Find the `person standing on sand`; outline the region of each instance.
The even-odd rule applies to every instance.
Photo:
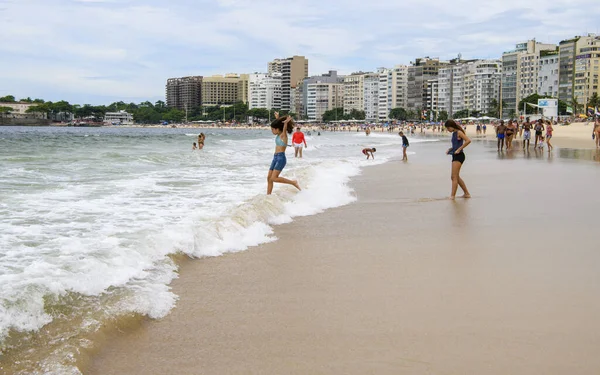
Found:
[[[452,186],[450,199],[454,200],[459,185],[464,193],[463,198],[470,198],[471,196],[464,182],[460,176],[460,170],[466,158],[463,151],[471,142],[470,138],[465,133],[463,129],[453,120],[447,120],[445,126],[448,131],[452,133],[452,147],[447,150],[447,154],[452,156],[452,167],[451,174]]]
[[[276,135],[275,140],[276,147],[272,163],[269,169],[267,181],[268,180],[267,195],[271,195],[275,182],[282,183],[291,185],[301,190],[297,181],[293,181],[279,176],[286,165],[287,161],[285,154],[288,138],[288,133],[291,135],[294,123],[291,116],[285,116],[280,118],[278,112],[275,112],[276,119],[271,124],[271,129],[273,134]]]
[[[302,158],[303,156],[302,151],[303,153],[303,147],[301,146],[307,147],[307,143],[306,142],[305,137],[300,128],[301,127],[297,127],[295,132],[292,137],[292,143],[294,147],[295,151],[295,157],[298,158],[296,157]]]
[[[534,148],[538,146],[540,137],[543,137],[543,133],[542,133],[544,129],[543,120],[541,119],[540,118],[534,128],[535,132],[535,137]]]
[[[482,127],[483,133],[485,136],[486,134],[487,127],[485,123],[484,123]]]
[[[498,151],[503,151],[504,146],[504,142],[506,127],[503,120],[501,120],[499,125],[496,128],[496,133],[498,140]]]
[[[547,121],[546,132],[546,142],[548,146],[548,152],[550,152],[553,148],[552,143],[551,145],[550,141],[553,135],[553,127],[551,121]]]
[[[409,142],[407,138],[401,130],[399,133],[399,134],[402,138],[403,157],[402,161],[406,161],[408,160],[407,155],[407,149],[409,146]]]

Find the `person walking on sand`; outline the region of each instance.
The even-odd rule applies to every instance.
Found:
[[[370,157],[374,159],[374,152],[376,152],[376,148],[364,148],[362,151],[363,154],[367,156],[367,161]]]
[[[512,142],[516,132],[516,129],[513,120],[509,120],[508,125],[506,128],[505,132],[506,138],[506,145],[507,151],[512,149]]]
[[[600,147],[600,117],[596,119],[594,126],[592,137],[595,141],[596,147],[598,150]]]
[[[452,147],[445,152],[449,155],[452,155],[452,163],[451,176],[452,186],[450,199],[454,200],[457,192],[458,186],[460,186],[464,193],[463,198],[470,198],[471,196],[464,182],[460,176],[460,171],[462,166],[465,161],[466,157],[463,151],[471,142],[470,138],[465,133],[463,129],[453,120],[447,120],[445,126],[448,131],[452,133],[452,140],[451,138]]]
[[[271,194],[275,183],[282,183],[291,185],[301,190],[297,181],[280,177],[280,174],[286,165],[287,161],[285,154],[288,138],[288,133],[291,134],[293,127],[293,120],[291,116],[279,117],[278,111],[274,113],[276,118],[271,124],[271,129],[273,134],[276,135],[275,140],[276,147],[274,157],[269,170],[267,179],[268,183],[267,191],[267,195]]]
[[[527,144],[527,150],[529,150],[530,144],[531,132],[532,126],[530,122],[528,117],[527,120],[523,125],[522,127],[523,133],[523,149],[524,151]]]
[[[407,138],[401,130],[399,133],[399,134],[402,138],[403,157],[402,161],[406,161],[408,160],[407,155],[407,149],[409,146],[409,142]]]
[[[542,119],[539,119],[534,128],[535,132],[535,137],[534,148],[536,148],[538,146],[540,137],[543,137],[543,132],[544,128],[543,121]]]
[[[298,158],[302,158],[303,156],[303,145],[305,149],[307,146],[306,140],[304,135],[300,128],[301,127],[297,127],[292,137],[292,144],[294,148],[295,152],[295,157]]]
[[[546,142],[548,146],[548,152],[550,152],[553,148],[553,147],[550,141],[553,135],[553,127],[551,121],[547,121],[546,130]]]
[[[498,140],[498,151],[503,151],[504,147],[504,142],[506,127],[503,120],[501,120],[499,125],[496,128],[496,133]]]

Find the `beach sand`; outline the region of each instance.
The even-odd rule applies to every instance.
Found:
[[[353,180],[358,200],[352,204],[276,227],[277,241],[236,254],[184,262],[172,289],[181,297],[172,313],[160,321],[145,320],[142,325],[116,334],[91,360],[86,374],[542,374],[600,374],[600,257],[598,232],[600,155],[591,150],[558,149],[553,153],[496,153],[494,140],[475,142],[469,147],[462,175],[474,198],[448,201],[450,162],[444,154],[448,141],[412,146],[409,163],[397,161],[369,168]]]

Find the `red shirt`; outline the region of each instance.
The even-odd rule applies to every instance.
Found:
[[[292,141],[295,144],[300,144],[306,141],[303,133],[301,132],[296,132],[293,134]]]

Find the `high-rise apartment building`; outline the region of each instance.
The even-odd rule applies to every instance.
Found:
[[[375,73],[366,73],[363,79],[363,111],[365,112],[366,120],[373,121],[378,120],[378,112],[379,90],[379,74]]]
[[[573,100],[574,92],[575,61],[576,57],[576,44],[579,37],[574,37],[576,38],[561,41],[559,44],[559,88],[558,99],[570,104]]]
[[[309,120],[317,121],[321,121],[324,113],[329,110],[342,107],[344,99],[344,77],[338,76],[336,71],[331,71],[320,76],[315,76],[304,79],[302,86],[303,92],[305,115]]]
[[[259,108],[270,109],[281,109],[281,97],[282,73],[255,73],[249,75],[248,102],[249,109]]]
[[[522,99],[532,94],[537,93],[538,88],[539,62],[542,51],[557,51],[557,46],[553,44],[546,44],[537,42],[533,39],[523,43],[517,44],[515,49],[503,53],[502,64],[503,69],[502,78],[502,101],[506,104],[503,108],[503,117],[509,117],[512,113],[516,114],[519,113],[518,103]]]
[[[409,67],[404,65],[396,65],[393,69],[383,68],[379,68],[377,72],[379,76],[379,83],[378,87],[379,91],[378,108],[378,116],[379,120],[385,120],[389,118],[390,111],[394,108],[406,108],[408,104],[408,71]]]
[[[427,106],[431,111],[436,112],[440,112],[439,99],[439,78],[435,78],[427,81]]]
[[[493,100],[499,101],[499,95],[502,65],[501,61],[497,60],[456,60],[452,64],[439,69],[438,82],[438,101],[437,106],[439,110],[446,111],[451,118],[456,112],[464,110],[486,113],[492,110]]]
[[[364,81],[366,73],[358,72],[344,77],[343,83],[344,85],[344,103],[343,101],[344,114],[349,114],[353,110],[364,111]]]
[[[600,36],[593,34],[589,34],[578,39],[576,45],[576,50],[574,82],[574,97],[579,104],[585,107],[594,94],[600,95],[600,87],[599,83],[600,71]]]
[[[184,110],[199,107],[202,103],[202,86],[203,76],[188,76],[190,77],[173,78],[167,79],[166,90],[166,105],[169,107],[176,108],[180,110]]]
[[[224,76],[220,75],[216,75],[208,77],[204,77],[202,81],[202,106],[231,105],[237,102],[241,102],[246,103],[248,99],[248,86],[249,74],[228,74]]]
[[[553,52],[542,52],[539,62],[538,79],[538,86],[537,93],[542,96],[550,96],[554,98],[558,98],[559,88],[559,51]]]
[[[293,57],[281,59],[276,59],[268,63],[268,73],[282,73],[282,110],[290,111],[292,106],[291,89],[297,88],[298,84],[308,76],[308,60],[303,56],[293,56]]]
[[[411,110],[429,110],[427,96],[427,82],[431,79],[435,79],[438,74],[438,70],[449,63],[443,62],[436,58],[425,57],[416,59],[407,70],[407,108]]]

